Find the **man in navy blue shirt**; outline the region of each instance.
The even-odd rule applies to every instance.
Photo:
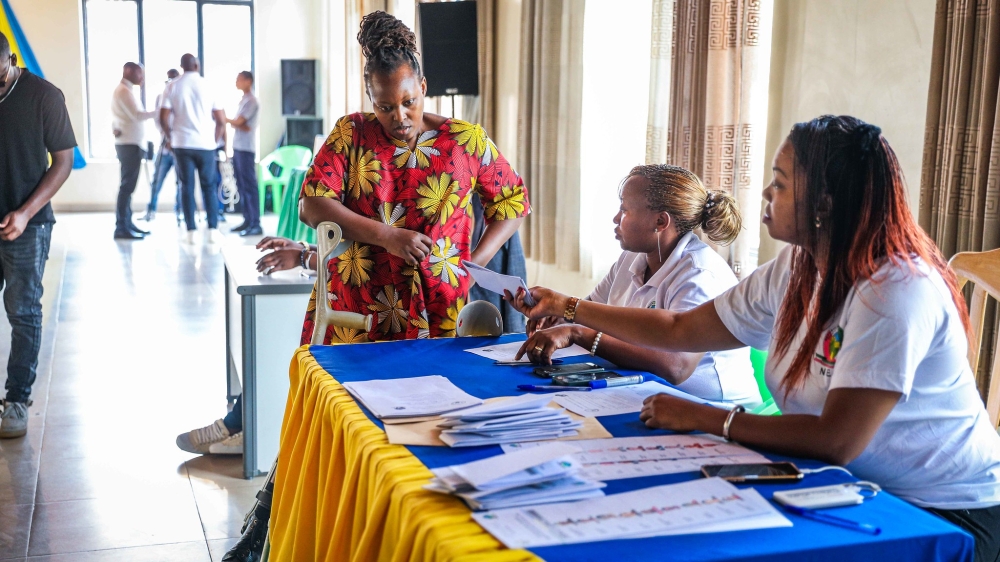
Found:
[[[5,399],[0,417],[0,439],[25,436],[30,394],[35,379],[42,332],[42,278],[50,244],[54,216],[49,201],[70,175],[76,143],[63,95],[59,89],[43,79],[17,66],[17,56],[13,54],[7,37],[0,32],[0,169],[0,286],[4,286],[3,299],[12,334]]]

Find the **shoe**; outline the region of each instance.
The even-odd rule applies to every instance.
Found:
[[[239,234],[241,237],[262,235],[263,233],[262,227],[258,225],[256,226],[250,227],[240,231]]]
[[[209,447],[209,453],[214,454],[237,455],[242,455],[243,451],[243,435],[242,431],[228,437],[222,441],[216,443],[212,443]]]
[[[145,222],[151,222],[155,220],[156,212],[155,210],[148,210],[145,215],[140,219],[144,221]]]
[[[222,242],[224,238],[222,233],[216,228],[210,228],[207,233],[207,242],[211,244],[217,244]]]
[[[179,448],[187,452],[199,454],[207,454],[212,444],[219,443],[231,436],[222,419],[218,419],[213,424],[178,435],[176,439],[176,443]]]
[[[240,539],[222,558],[222,562],[259,562],[262,554],[267,535],[270,512],[270,507],[258,506],[254,511]]]
[[[239,232],[247,228],[248,226],[246,222],[243,222],[229,230],[232,232]]]
[[[150,232],[145,230],[139,229],[136,225],[132,224],[128,226],[128,228],[132,233],[139,234],[143,236],[147,236],[151,233]]]
[[[0,439],[15,438],[24,436],[27,432],[28,408],[33,402],[29,401],[26,403],[20,402],[0,401],[3,406],[3,411],[0,415]]]
[[[195,230],[186,230],[184,237],[184,243],[191,245],[195,244]]]
[[[114,234],[114,239],[119,240],[142,240],[144,237],[144,235],[127,230],[123,231],[116,230]]]

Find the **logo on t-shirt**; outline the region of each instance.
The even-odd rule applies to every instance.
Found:
[[[831,376],[835,363],[836,357],[842,347],[843,335],[843,328],[837,327],[826,333],[821,346],[821,353],[817,353],[813,360],[821,366],[820,374],[827,376]]]
[[[647,306],[648,309],[655,309],[656,307],[656,303],[655,299],[651,301]]]

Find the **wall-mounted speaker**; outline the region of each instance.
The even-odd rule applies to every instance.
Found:
[[[316,135],[324,135],[323,120],[319,118],[299,118],[287,117],[286,122],[285,145],[297,145],[312,149],[314,145]]]
[[[471,0],[464,1],[425,3],[418,4],[419,12],[423,69],[428,87],[426,96],[452,95],[479,95],[477,20],[476,2]]]
[[[319,116],[319,85],[318,62],[314,59],[282,59],[281,64],[282,113],[286,116]]]

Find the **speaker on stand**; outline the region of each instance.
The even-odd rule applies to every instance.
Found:
[[[319,76],[318,61],[314,59],[282,59],[281,66],[282,113],[286,119],[284,145],[298,145],[312,148],[315,134],[323,134],[323,123],[319,110]]]
[[[423,71],[428,83],[427,96],[451,96],[452,118],[455,107],[454,95],[479,95],[477,12],[476,0],[424,3],[419,4],[421,53],[423,61]]]

